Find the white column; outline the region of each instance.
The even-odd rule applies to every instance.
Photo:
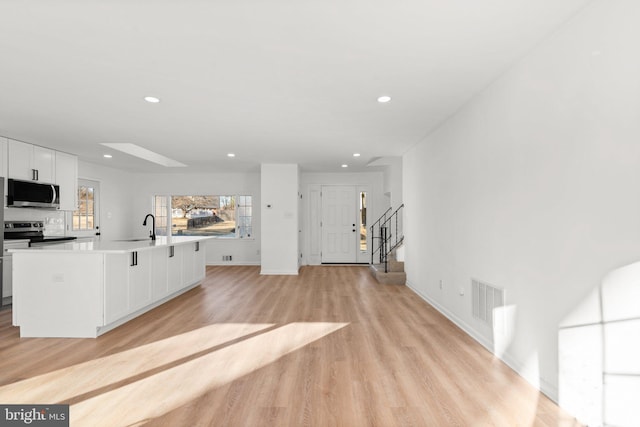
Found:
[[[297,164],[261,164],[261,171],[261,274],[277,274],[298,275],[298,189],[299,173]]]

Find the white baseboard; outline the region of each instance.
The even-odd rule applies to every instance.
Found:
[[[297,269],[295,270],[269,270],[261,269],[260,274],[263,275],[298,275],[299,273]]]
[[[455,324],[472,338],[486,349],[497,357],[535,388],[544,394],[558,405],[558,387],[541,378],[538,374],[527,369],[525,364],[519,361],[507,352],[501,357],[495,354],[492,343],[476,331],[469,325],[435,300],[422,293],[408,280],[407,285],[413,292]]]
[[[208,266],[260,266],[260,262],[241,262],[243,261],[238,262],[234,261],[228,262],[224,261],[226,262],[216,262],[210,263],[212,262],[205,264]]]

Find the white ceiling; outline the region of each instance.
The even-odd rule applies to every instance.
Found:
[[[100,1],[0,0],[0,135],[79,154],[81,159],[130,170],[161,171],[170,170],[106,148],[99,143],[134,143],[202,171],[256,169],[260,162],[299,163],[303,171],[341,171],[340,164],[349,163],[349,171],[363,170],[366,163],[378,157],[402,155],[580,9],[589,0],[384,0],[158,1],[124,0]],[[382,94],[394,97],[390,103],[380,105],[375,99]],[[160,104],[149,104],[142,99],[149,94],[161,98]],[[101,156],[108,152],[114,155],[110,161]],[[226,157],[228,151],[237,154],[233,160]],[[355,151],[363,154],[358,160],[351,156]]]

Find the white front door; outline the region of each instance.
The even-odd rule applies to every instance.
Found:
[[[321,262],[326,263],[357,263],[359,228],[356,186],[322,186],[322,243]]]

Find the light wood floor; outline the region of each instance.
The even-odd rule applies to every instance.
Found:
[[[166,426],[575,426],[579,424],[404,286],[378,285],[370,276],[365,267],[304,267],[299,276],[259,276],[259,267],[208,267],[206,280],[197,288],[96,339],[20,339],[17,328],[11,326],[10,311],[0,312],[0,403],[70,403],[72,427],[141,425]]]

